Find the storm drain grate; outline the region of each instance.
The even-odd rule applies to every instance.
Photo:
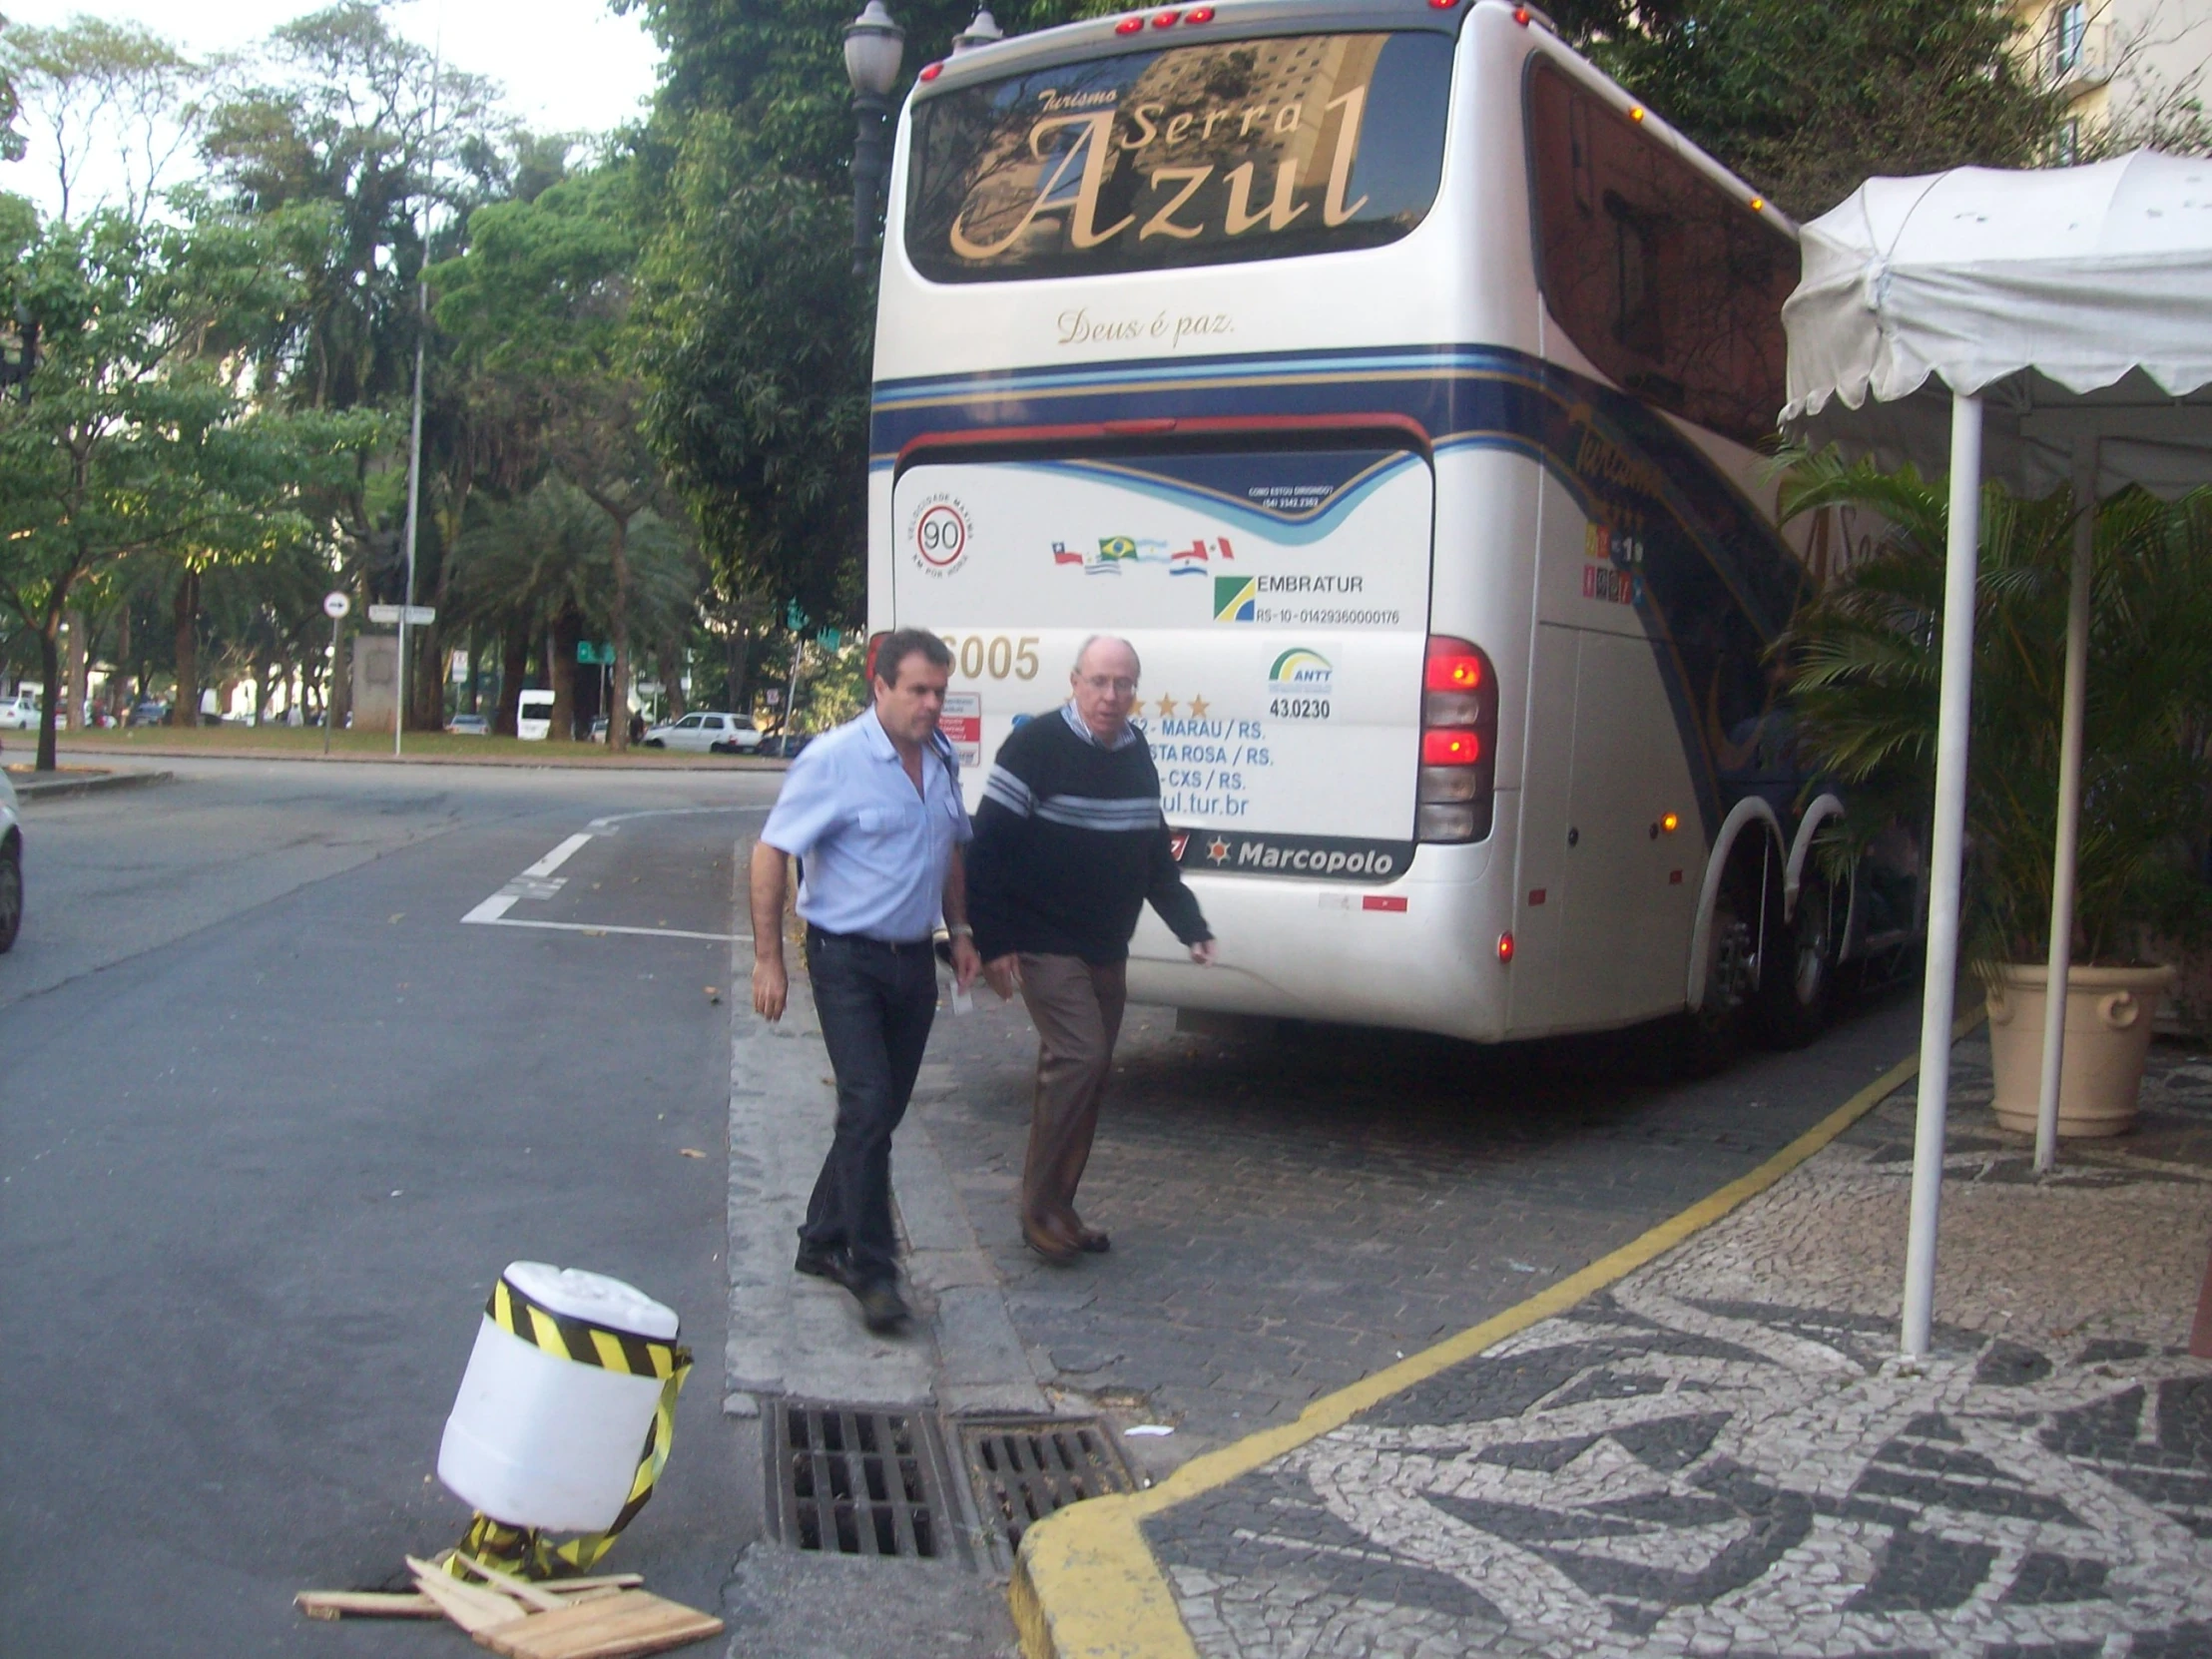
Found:
[[[958,1433],[982,1522],[1010,1557],[1028,1527],[1057,1510],[1087,1498],[1135,1489],[1135,1480],[1113,1435],[1098,1420],[1039,1417],[961,1418]]]
[[[776,1410],[772,1452],[781,1536],[801,1550],[830,1554],[934,1558],[949,1552],[952,1518],[945,1513],[942,1451],[932,1420],[921,1414],[784,1400]]]

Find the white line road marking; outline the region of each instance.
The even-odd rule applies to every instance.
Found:
[[[588,832],[579,832],[570,836],[521,873],[524,877],[548,878],[571,856],[594,837]]]
[[[480,916],[473,912],[462,919],[489,925],[579,932],[587,934],[613,934],[659,936],[725,942],[750,941],[752,935],[697,931],[669,928],[520,919],[497,916]]]
[[[460,919],[465,923],[488,924],[499,920],[521,895],[514,891],[503,890],[482,901]]]
[[[723,942],[750,942],[751,933],[707,932],[672,928],[523,919],[510,917],[507,913],[519,899],[550,900],[565,886],[566,879],[553,873],[595,836],[591,830],[570,835],[494,894],[477,904],[460,919],[465,924],[493,925],[605,935],[610,934],[671,937]],[[594,820],[593,830],[612,830],[620,818]],[[632,814],[619,817],[629,818],[662,815]],[[729,809],[697,809],[677,811],[725,811]]]

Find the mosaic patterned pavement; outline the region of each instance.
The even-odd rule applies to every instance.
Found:
[[[2141,1132],[2038,1183],[2023,1170],[2026,1148],[1988,1122],[1978,1044],[1958,1053],[1936,1354],[1916,1368],[1897,1361],[1895,1311],[1912,1098],[1905,1092],[1780,1186],[1650,1268],[1243,1479],[1153,1517],[1145,1528],[1201,1653],[1214,1656],[1402,1655],[1979,1655],[1991,1659],[2212,1655],[2212,1368],[2181,1350],[2212,1231],[2212,1065],[2162,1046]]]

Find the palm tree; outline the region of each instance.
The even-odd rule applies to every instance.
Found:
[[[2132,960],[2149,925],[2192,930],[2212,907],[2186,853],[2193,847],[2201,865],[2212,780],[2212,491],[2168,505],[2133,490],[2097,506],[2073,960],[2086,964]],[[1833,868],[1844,868],[1892,825],[1925,826],[1933,811],[1946,518],[1945,489],[1910,468],[1888,475],[1830,454],[1798,457],[1783,485],[1785,517],[1843,505],[1869,510],[1890,526],[1874,553],[1830,582],[1777,648],[1789,664],[1808,762],[1851,786],[1852,810],[1828,849]],[[2001,961],[2042,961],[2049,939],[2065,629],[2075,506],[2067,490],[2026,501],[1991,483],[1983,491],[1967,797],[1968,957],[1984,970]]]

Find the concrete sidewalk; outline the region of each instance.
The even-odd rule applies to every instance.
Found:
[[[1026,1652],[1063,1659],[1339,1655],[2212,1655],[2212,1367],[2184,1349],[2212,1241],[2212,1059],[2168,1044],[2155,1048],[2139,1129],[2118,1142],[2068,1144],[2055,1177],[2035,1178],[2026,1141],[1998,1130],[1988,1112],[1987,1043],[1976,1033],[1955,1044],[1934,1355],[1917,1366],[1896,1357],[1914,1107],[1911,1067],[1900,1067],[1771,1164],[1502,1317],[1315,1403],[1300,1418],[1199,1458],[1148,1492],[1080,1504],[1029,1531],[1013,1589]]]

